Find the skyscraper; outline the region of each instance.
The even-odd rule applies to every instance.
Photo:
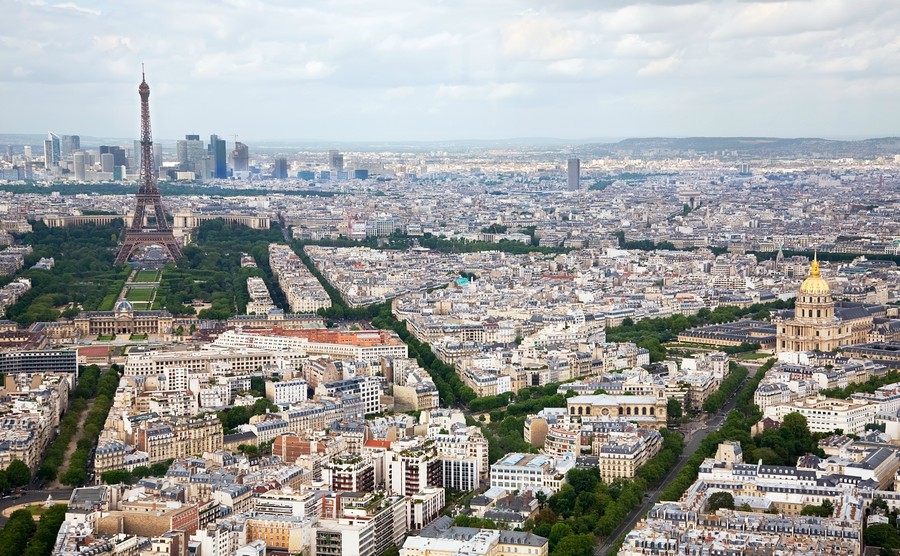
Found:
[[[567,166],[567,184],[569,190],[576,190],[580,189],[580,160],[577,158],[569,158]]]
[[[73,154],[74,168],[74,174],[75,180],[80,181],[85,181],[85,153],[82,151],[78,151]]]
[[[288,169],[287,160],[284,158],[275,158],[274,164],[273,177],[276,179],[286,179],[288,176]]]
[[[76,135],[63,135],[61,138],[61,160],[66,160],[75,152],[81,149],[80,144],[80,136]]]
[[[186,135],[184,140],[177,141],[176,146],[179,165],[182,170],[192,171],[201,178],[207,178],[209,173],[209,167],[208,160],[210,156],[208,151],[199,137],[199,135]]]
[[[48,168],[59,165],[61,152],[60,137],[51,132],[48,132],[48,138],[44,143],[44,148],[45,166]]]
[[[334,173],[339,174],[344,171],[344,158],[342,154],[336,150],[330,150],[328,153],[329,166],[330,170]]]
[[[225,140],[219,139],[217,135],[213,134],[210,136],[209,151],[211,159],[211,164],[213,177],[219,179],[227,178],[227,161],[226,144]]]
[[[241,172],[245,173],[249,173],[249,148],[244,144],[236,141],[234,150],[232,152],[232,161],[233,169],[235,173]]]
[[[111,173],[113,172],[113,168],[115,165],[115,156],[111,153],[107,152],[100,155],[101,167],[101,172]]]
[[[100,147],[101,158],[103,154],[113,154],[114,166],[123,166],[127,165],[127,156],[124,148],[117,146],[108,146],[104,145]]]
[[[154,177],[158,178],[159,172],[159,167],[162,166],[163,160],[163,156],[162,145],[157,143],[152,145],[153,166],[152,171]]]

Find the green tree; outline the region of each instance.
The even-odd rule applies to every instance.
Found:
[[[13,512],[10,516],[6,524],[0,532],[0,555],[5,556],[21,555],[35,532],[36,526],[30,512],[24,509],[20,509]]]
[[[242,453],[247,456],[256,456],[259,454],[259,450],[258,446],[245,444],[240,444],[237,449]]]
[[[869,546],[875,546],[893,549],[900,549],[900,534],[897,529],[889,524],[877,524],[869,526],[865,529],[864,534],[865,544]]]
[[[552,552],[559,542],[564,538],[574,534],[574,532],[570,526],[564,522],[558,522],[552,526],[549,536],[549,550]]]
[[[802,414],[795,412],[786,415],[782,421],[781,428],[780,430],[790,439],[795,440],[809,438],[810,433],[807,420]]]
[[[831,517],[834,511],[833,503],[829,500],[825,500],[819,505],[806,505],[801,511],[801,515],[808,516]]]
[[[593,551],[594,537],[590,534],[573,534],[564,538],[556,545],[553,556],[593,556]]]
[[[709,496],[706,503],[706,513],[713,513],[719,509],[734,509],[734,497],[730,492],[718,491]]]
[[[101,480],[107,484],[131,484],[135,481],[130,471],[122,469],[123,470],[114,470],[103,472],[101,475]]]
[[[21,487],[30,484],[32,478],[30,469],[28,467],[25,463],[18,459],[14,459],[9,465],[6,470],[7,476],[10,486],[15,487]]]
[[[670,422],[677,422],[683,415],[683,410],[682,403],[675,398],[669,398],[667,402],[667,412],[668,418]]]
[[[33,536],[26,547],[23,556],[45,556],[51,553],[54,547],[59,529],[64,520],[67,509],[67,504],[56,504],[44,512]]]

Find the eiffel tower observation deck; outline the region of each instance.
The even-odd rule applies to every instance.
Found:
[[[182,249],[174,235],[163,207],[154,171],[154,167],[149,105],[150,88],[142,73],[142,81],[139,87],[139,93],[141,100],[141,165],[138,191],[136,197],[137,202],[131,223],[127,223],[124,237],[114,264],[125,264],[140,247],[159,246],[174,263],[183,256]]]

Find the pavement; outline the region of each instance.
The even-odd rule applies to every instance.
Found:
[[[708,418],[705,426],[687,437],[685,447],[677,463],[664,478],[657,487],[646,492],[643,503],[629,513],[626,519],[611,535],[595,546],[595,556],[604,556],[613,546],[621,535],[633,529],[636,525],[659,500],[660,493],[682,469],[688,460],[699,447],[700,443],[709,435],[711,431],[716,430],[721,426],[729,412],[734,409],[738,395],[763,364],[764,360],[758,363],[744,362],[740,363],[749,369],[748,376],[721,410]]]
[[[13,512],[5,511],[16,506],[20,506],[37,503],[42,503],[47,500],[48,494],[52,496],[54,500],[58,502],[63,501],[68,502],[71,496],[73,489],[34,489],[32,490],[25,490],[22,496],[18,498],[11,497],[0,499],[0,527],[5,526],[8,519],[8,514]]]

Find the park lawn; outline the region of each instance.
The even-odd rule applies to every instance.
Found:
[[[112,341],[116,338],[115,334],[104,334],[102,335],[98,335],[97,340],[100,341]]]
[[[128,288],[125,296],[128,301],[133,302],[147,302],[152,299],[155,288]]]
[[[739,359],[746,360],[754,360],[763,359],[767,358],[772,357],[772,354],[751,352],[749,353],[741,353],[734,356]]]
[[[161,271],[157,270],[139,270],[132,281],[140,283],[155,283],[160,281],[160,277]]]
[[[148,336],[147,334],[131,334],[130,339],[131,340],[145,340],[149,337]]]
[[[45,508],[45,502],[28,505],[24,508],[31,514],[33,519],[37,521],[46,513],[49,508]],[[59,505],[66,505],[58,502],[54,502],[51,507]]]

